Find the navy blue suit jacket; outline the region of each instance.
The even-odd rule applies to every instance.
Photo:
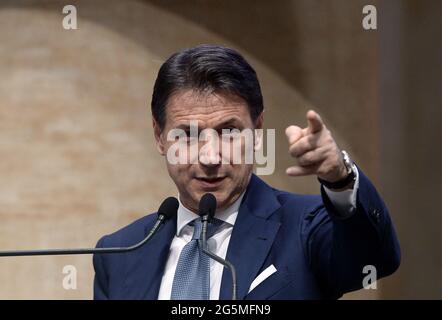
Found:
[[[339,298],[343,293],[363,287],[363,268],[367,265],[376,266],[378,278],[391,274],[398,268],[400,261],[400,249],[387,208],[371,183],[359,169],[359,187],[357,199],[357,211],[348,218],[341,220],[323,189],[320,195],[299,195],[274,189],[256,176],[252,176],[238,213],[231,237],[226,258],[236,267],[238,280],[238,299],[322,299]],[[93,261],[95,270],[94,299],[157,299],[158,294],[171,243],[176,231],[176,218],[167,221],[151,241],[139,249],[129,253],[95,255]],[[148,215],[120,230],[99,240],[97,247],[129,246],[144,238],[155,222],[157,215]],[[231,299],[231,274],[224,268],[219,299]],[[277,270],[248,294],[248,290],[255,277],[273,263]]]

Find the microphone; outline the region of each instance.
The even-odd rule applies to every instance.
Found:
[[[207,244],[207,230],[208,224],[215,214],[217,204],[215,196],[211,193],[207,193],[202,196],[199,205],[199,214],[201,218],[202,223],[201,238],[199,241],[200,246],[203,252],[211,258],[225,266],[231,272],[232,280],[232,300],[237,300],[237,286],[236,271],[234,266],[228,261],[220,257],[209,250]]]
[[[145,238],[139,242],[131,246],[127,247],[94,248],[57,249],[29,250],[20,250],[0,251],[0,257],[11,256],[30,256],[53,255],[64,255],[87,254],[117,253],[127,252],[135,250],[139,248],[149,241],[153,236],[166,221],[176,215],[179,204],[177,199],[173,197],[169,197],[163,201],[158,211],[158,216],[154,225]]]

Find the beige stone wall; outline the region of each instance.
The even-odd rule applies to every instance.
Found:
[[[167,175],[163,161],[154,148],[151,126],[150,103],[153,82],[160,65],[170,54],[181,48],[203,43],[217,43],[231,46],[241,51],[256,68],[263,88],[266,110],[265,127],[277,129],[277,160],[275,174],[264,178],[274,186],[299,193],[318,193],[318,185],[314,177],[291,179],[283,174],[290,161],[283,129],[290,124],[305,124],[304,113],[312,106],[321,113],[341,145],[350,151],[361,166],[377,183],[380,179],[380,120],[378,81],[378,35],[361,30],[360,23],[363,1],[281,1],[276,5],[270,1],[157,1],[71,1],[78,9],[79,29],[68,31],[62,28],[62,6],[66,3],[59,1],[0,1],[0,230],[0,249],[94,246],[99,238],[156,209],[162,199],[177,192]],[[0,258],[0,298],[22,298],[89,299],[92,295],[93,270],[90,256],[69,256],[65,257]],[[62,288],[63,266],[70,264],[78,269],[78,290],[67,291]],[[380,298],[379,291],[351,293],[348,298]],[[389,291],[393,297],[399,295],[393,278]]]
[[[380,103],[382,110],[381,127],[382,142],[381,146],[382,162],[381,179],[385,198],[395,216],[402,249],[402,264],[395,276],[385,280],[382,293],[384,298],[423,299],[442,299],[441,272],[442,268],[441,231],[442,224],[440,202],[442,193],[441,176],[442,150],[440,146],[442,122],[442,92],[440,88],[442,69],[442,43],[436,40],[442,29],[440,14],[442,10],[442,1],[401,1],[395,0],[384,3],[382,9],[384,13],[381,23],[387,23],[392,26],[381,37],[381,76]]]

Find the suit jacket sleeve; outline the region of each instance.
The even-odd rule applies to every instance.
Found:
[[[307,260],[314,271],[323,289],[331,297],[337,298],[346,292],[362,288],[364,277],[368,276],[363,271],[365,266],[371,265],[376,268],[378,279],[394,272],[400,264],[400,249],[392,223],[387,208],[374,187],[358,167],[360,176],[356,205],[356,211],[350,217],[340,218],[340,214],[334,208],[324,189],[321,187],[322,205],[317,206],[307,213],[303,220],[302,235]]]
[[[95,272],[94,281],[94,291],[93,295],[95,300],[105,300],[109,299],[108,292],[108,277],[105,269],[105,265],[103,260],[104,258],[103,254],[94,254],[93,259],[93,264]],[[104,247],[104,244],[103,244],[105,237],[102,237],[97,243],[96,247]]]

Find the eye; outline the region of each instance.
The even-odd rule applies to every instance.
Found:
[[[192,136],[190,132],[191,131],[185,131],[184,141],[188,143],[188,144],[193,143],[197,141],[198,141],[198,137]]]
[[[185,142],[189,139],[190,131],[180,130],[174,133],[174,141]]]
[[[240,131],[237,127],[233,126],[229,126],[225,127],[220,130],[220,134],[224,134],[223,133],[224,130],[225,134],[229,135],[235,132],[236,131]]]
[[[232,127],[232,128],[226,131],[222,135],[223,140],[228,140],[232,141],[237,139],[241,135],[241,131],[237,128],[236,127]]]

